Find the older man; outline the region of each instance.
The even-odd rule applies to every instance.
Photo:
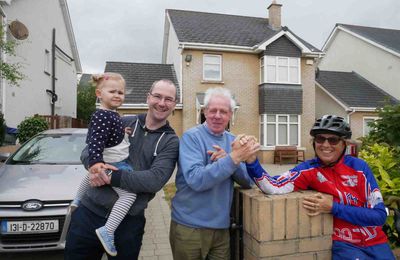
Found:
[[[202,259],[229,259],[229,230],[230,220],[229,215],[232,201],[234,181],[246,188],[250,188],[252,183],[246,171],[245,165],[240,162],[257,147],[243,146],[238,148],[235,152],[231,152],[231,144],[236,137],[225,130],[231,118],[235,103],[228,89],[221,88],[207,89],[204,101],[205,108],[204,113],[206,120],[204,124],[195,127],[185,132],[180,141],[179,166],[176,181],[177,192],[172,201],[172,218],[170,232],[170,241],[174,259],[179,260]]]
[[[119,254],[115,257],[108,256],[109,259],[137,259],[141,246],[145,223],[144,211],[148,203],[169,179],[175,167],[178,156],[179,141],[174,131],[169,125],[167,119],[176,105],[176,86],[169,80],[160,80],[154,82],[147,96],[147,102],[149,109],[147,113],[132,117],[123,117],[124,126],[132,128],[132,133],[129,139],[130,143],[128,163],[133,166],[134,172],[114,171],[109,177],[104,171],[94,172],[90,175],[92,188],[86,193],[82,200],[82,204],[72,214],[70,227],[66,241],[65,259],[77,260],[82,259],[101,259],[104,250],[95,233],[96,228],[104,225],[112,207],[117,198],[117,194],[111,189],[110,185],[137,194],[137,199],[115,232],[115,244]],[[88,154],[84,150],[82,157],[84,165],[88,166]],[[110,169],[118,170],[114,167],[109,166]]]

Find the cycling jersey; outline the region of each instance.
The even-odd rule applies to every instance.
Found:
[[[381,193],[372,172],[366,162],[360,159],[347,155],[340,159],[338,163],[331,167],[324,167],[318,158],[312,159],[298,165],[294,168],[279,176],[272,177],[265,172],[257,160],[253,163],[247,165],[248,174],[252,177],[257,185],[264,193],[271,194],[281,194],[299,190],[313,190],[332,195],[333,199],[332,213],[334,218],[332,240],[341,241],[364,247],[385,243],[388,239],[382,230],[382,226],[386,220],[386,212]]]

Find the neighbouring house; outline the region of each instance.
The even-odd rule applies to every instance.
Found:
[[[181,123],[182,113],[182,105],[180,101],[181,94],[181,90],[172,64],[139,63],[123,62],[113,62],[107,61],[104,72],[112,72],[119,73],[124,77],[126,84],[125,100],[123,105],[117,109],[122,116],[135,115],[142,113],[146,113],[148,108],[147,101],[148,93],[154,81],[162,79],[167,79],[173,81],[177,87],[178,101],[175,109],[172,115],[168,119],[171,125],[179,136],[182,135],[182,127]],[[85,77],[86,80],[89,77]]]
[[[399,101],[355,72],[325,71],[318,70],[316,78],[316,117],[320,117],[325,114],[335,114],[344,118],[351,124],[353,134],[351,138],[355,140],[361,137],[367,135],[370,130],[368,123],[377,119],[376,108],[382,107],[387,102],[393,105]]]
[[[229,130],[236,134],[246,133],[258,137],[263,149],[258,156],[262,162],[273,162],[274,148],[279,145],[293,145],[305,151],[306,157],[314,156],[310,141],[309,130],[315,120],[315,79],[316,61],[324,53],[305,41],[288,28],[281,25],[281,5],[274,2],[268,7],[269,17],[264,18],[168,9],[165,13],[165,20],[162,63],[173,64],[181,87],[182,111],[181,126],[184,131],[204,121],[202,110],[205,90],[211,87],[225,87],[230,89],[238,103],[234,112],[234,116],[229,125]]]
[[[18,40],[18,34],[14,41],[18,42],[16,57],[1,57],[7,61],[22,64],[21,72],[26,76],[18,86],[9,85],[5,80],[1,81],[0,100],[1,104],[0,108],[5,117],[7,125],[15,128],[25,117],[29,117],[35,114],[46,115],[58,115],[76,118],[77,95],[77,73],[81,73],[81,66],[66,0],[40,0],[30,1],[9,0],[0,2],[0,12],[2,16],[1,20],[3,28],[7,29],[7,37],[12,40],[18,33],[12,26],[16,24],[23,28],[29,36],[23,40]]]
[[[337,24],[328,38],[323,48],[325,55],[320,61],[318,66],[316,96],[316,116],[333,112],[344,117],[350,124],[353,131],[353,139],[365,136],[369,131],[368,123],[377,119],[376,108],[382,107],[386,101],[392,104],[400,102],[400,30],[377,28],[343,24]]]

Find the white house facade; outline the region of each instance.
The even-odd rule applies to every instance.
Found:
[[[332,32],[323,48],[323,50],[326,54],[320,62],[318,67],[322,70],[340,71],[347,72],[355,71],[361,75],[370,82],[379,87],[394,97],[400,100],[400,89],[399,85],[400,79],[400,47],[398,46],[400,30],[386,29],[348,25],[338,24]]]
[[[17,57],[3,57],[6,61],[22,64],[21,71],[26,77],[19,82],[19,86],[13,86],[4,80],[1,81],[1,111],[4,115],[8,127],[16,127],[25,118],[35,114],[46,115],[59,115],[76,117],[77,73],[81,73],[81,66],[73,32],[66,0],[41,0],[29,1],[9,0],[7,1],[0,1],[3,18],[3,28],[7,29],[7,37],[13,37],[8,27],[11,22],[18,21],[25,25],[29,32],[29,36],[24,40],[16,40],[18,44],[16,51]],[[53,67],[53,56],[55,61]]]

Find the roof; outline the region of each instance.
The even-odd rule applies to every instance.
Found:
[[[146,102],[147,94],[150,88],[154,81],[162,79],[168,79],[172,81],[177,87],[178,99],[179,101],[179,84],[176,77],[175,71],[172,64],[164,64],[142,63],[118,62],[111,62],[106,62],[105,72],[111,72],[120,73],[124,78],[126,82],[126,89],[125,104],[145,104]]]
[[[316,80],[323,88],[346,106],[350,108],[375,108],[383,106],[386,98],[388,98],[391,103],[398,103],[399,101],[355,72],[322,71],[318,71],[316,75]]]
[[[84,73],[81,77],[78,84],[80,86],[88,86],[90,83],[91,78],[92,74],[88,74]]]
[[[328,44],[329,40],[335,33],[338,28],[341,29],[347,30],[359,36],[364,38],[392,51],[397,53],[399,56],[400,52],[400,30],[394,29],[390,29],[371,27],[362,26],[346,24],[342,24],[338,23],[335,28],[329,37],[327,42],[325,44],[324,48]]]
[[[248,47],[253,47],[266,41],[282,31],[288,31],[287,27],[284,27],[280,30],[274,30],[269,26],[267,18],[252,17],[233,15],[180,10],[166,9],[178,38],[179,42],[215,44]],[[295,36],[310,49],[319,50],[310,44]]]

